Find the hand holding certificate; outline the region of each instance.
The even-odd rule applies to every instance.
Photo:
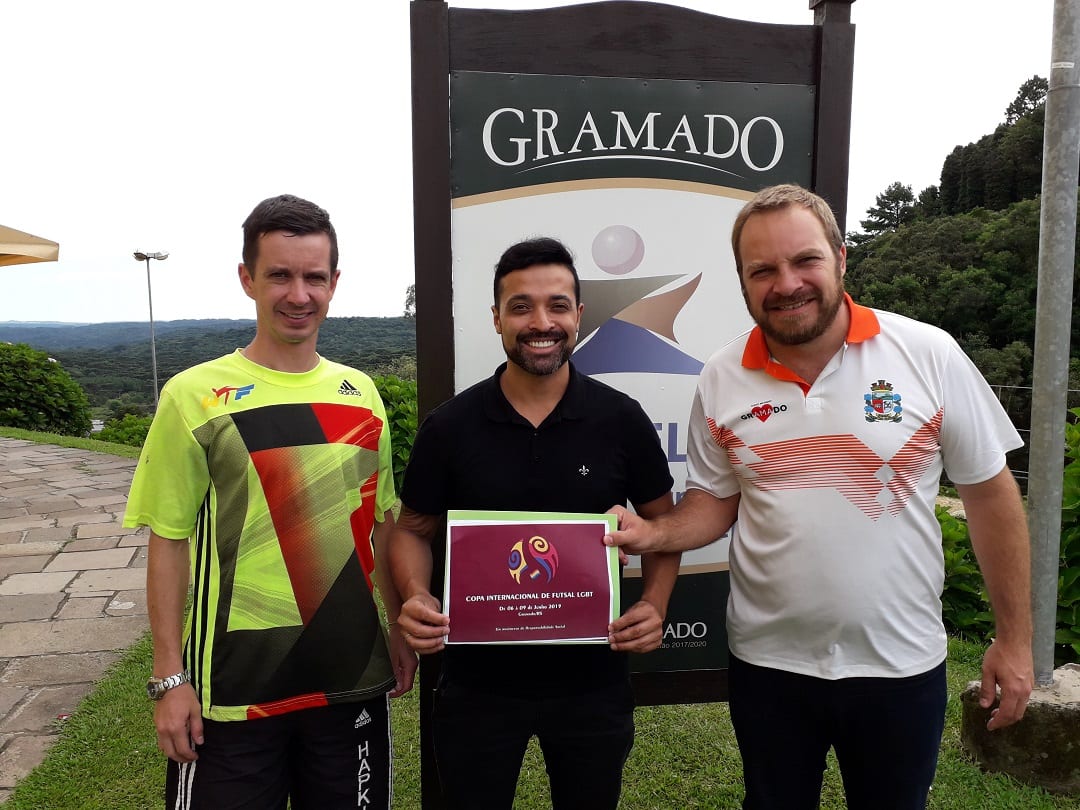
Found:
[[[446,570],[443,606],[451,621],[447,644],[608,643],[608,624],[619,616],[618,550],[603,545],[602,538],[616,528],[617,516],[608,514],[449,511],[447,518]]]

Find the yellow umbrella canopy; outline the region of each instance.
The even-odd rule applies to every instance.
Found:
[[[54,261],[58,260],[59,248],[58,243],[0,225],[0,266],[12,265],[35,262]]]

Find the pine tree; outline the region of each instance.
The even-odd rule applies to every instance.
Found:
[[[1043,105],[1049,89],[1048,80],[1036,75],[1021,85],[1015,99],[1010,103],[1005,112],[1006,118],[1005,124],[1015,124],[1020,118],[1030,114]]]
[[[868,219],[860,221],[860,225],[867,234],[876,234],[894,230],[910,221],[914,218],[914,197],[911,186],[905,185],[898,181],[893,183],[876,197],[875,206],[867,210]]]

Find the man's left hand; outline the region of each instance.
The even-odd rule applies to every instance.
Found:
[[[986,728],[991,731],[1011,725],[1022,718],[1034,683],[1033,664],[1030,645],[1023,645],[1013,648],[999,641],[993,641],[983,659],[979,704],[984,708],[992,706],[998,689],[1000,689],[1000,703],[992,712]]]
[[[612,650],[640,653],[648,652],[659,647],[662,641],[663,625],[663,618],[656,606],[647,601],[643,600],[636,603],[614,622],[609,625],[609,642]]]
[[[396,681],[394,689],[388,694],[392,698],[400,697],[412,689],[418,664],[417,654],[413,651],[404,638],[398,624],[394,621],[388,630],[391,660]]]

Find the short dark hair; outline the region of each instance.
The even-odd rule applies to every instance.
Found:
[[[336,274],[338,261],[338,246],[336,232],[326,211],[314,203],[292,195],[285,194],[265,199],[258,203],[243,223],[243,242],[242,259],[249,273],[253,274],[258,255],[258,241],[263,235],[276,231],[281,231],[300,236],[311,234],[325,233],[330,239],[330,271]]]
[[[495,267],[493,287],[494,304],[498,308],[501,283],[503,277],[512,272],[529,268],[536,265],[553,264],[565,266],[571,273],[574,283],[575,304],[580,303],[580,282],[572,254],[559,240],[548,237],[539,237],[516,243],[505,250]]]
[[[755,214],[783,209],[789,207],[801,207],[812,213],[822,226],[826,238],[830,245],[835,259],[839,260],[840,252],[844,245],[844,240],[835,217],[828,203],[820,196],[796,184],[782,184],[760,189],[744,206],[736,217],[732,232],[732,245],[737,271],[741,277],[742,263],[740,244],[741,234],[748,219]]]

